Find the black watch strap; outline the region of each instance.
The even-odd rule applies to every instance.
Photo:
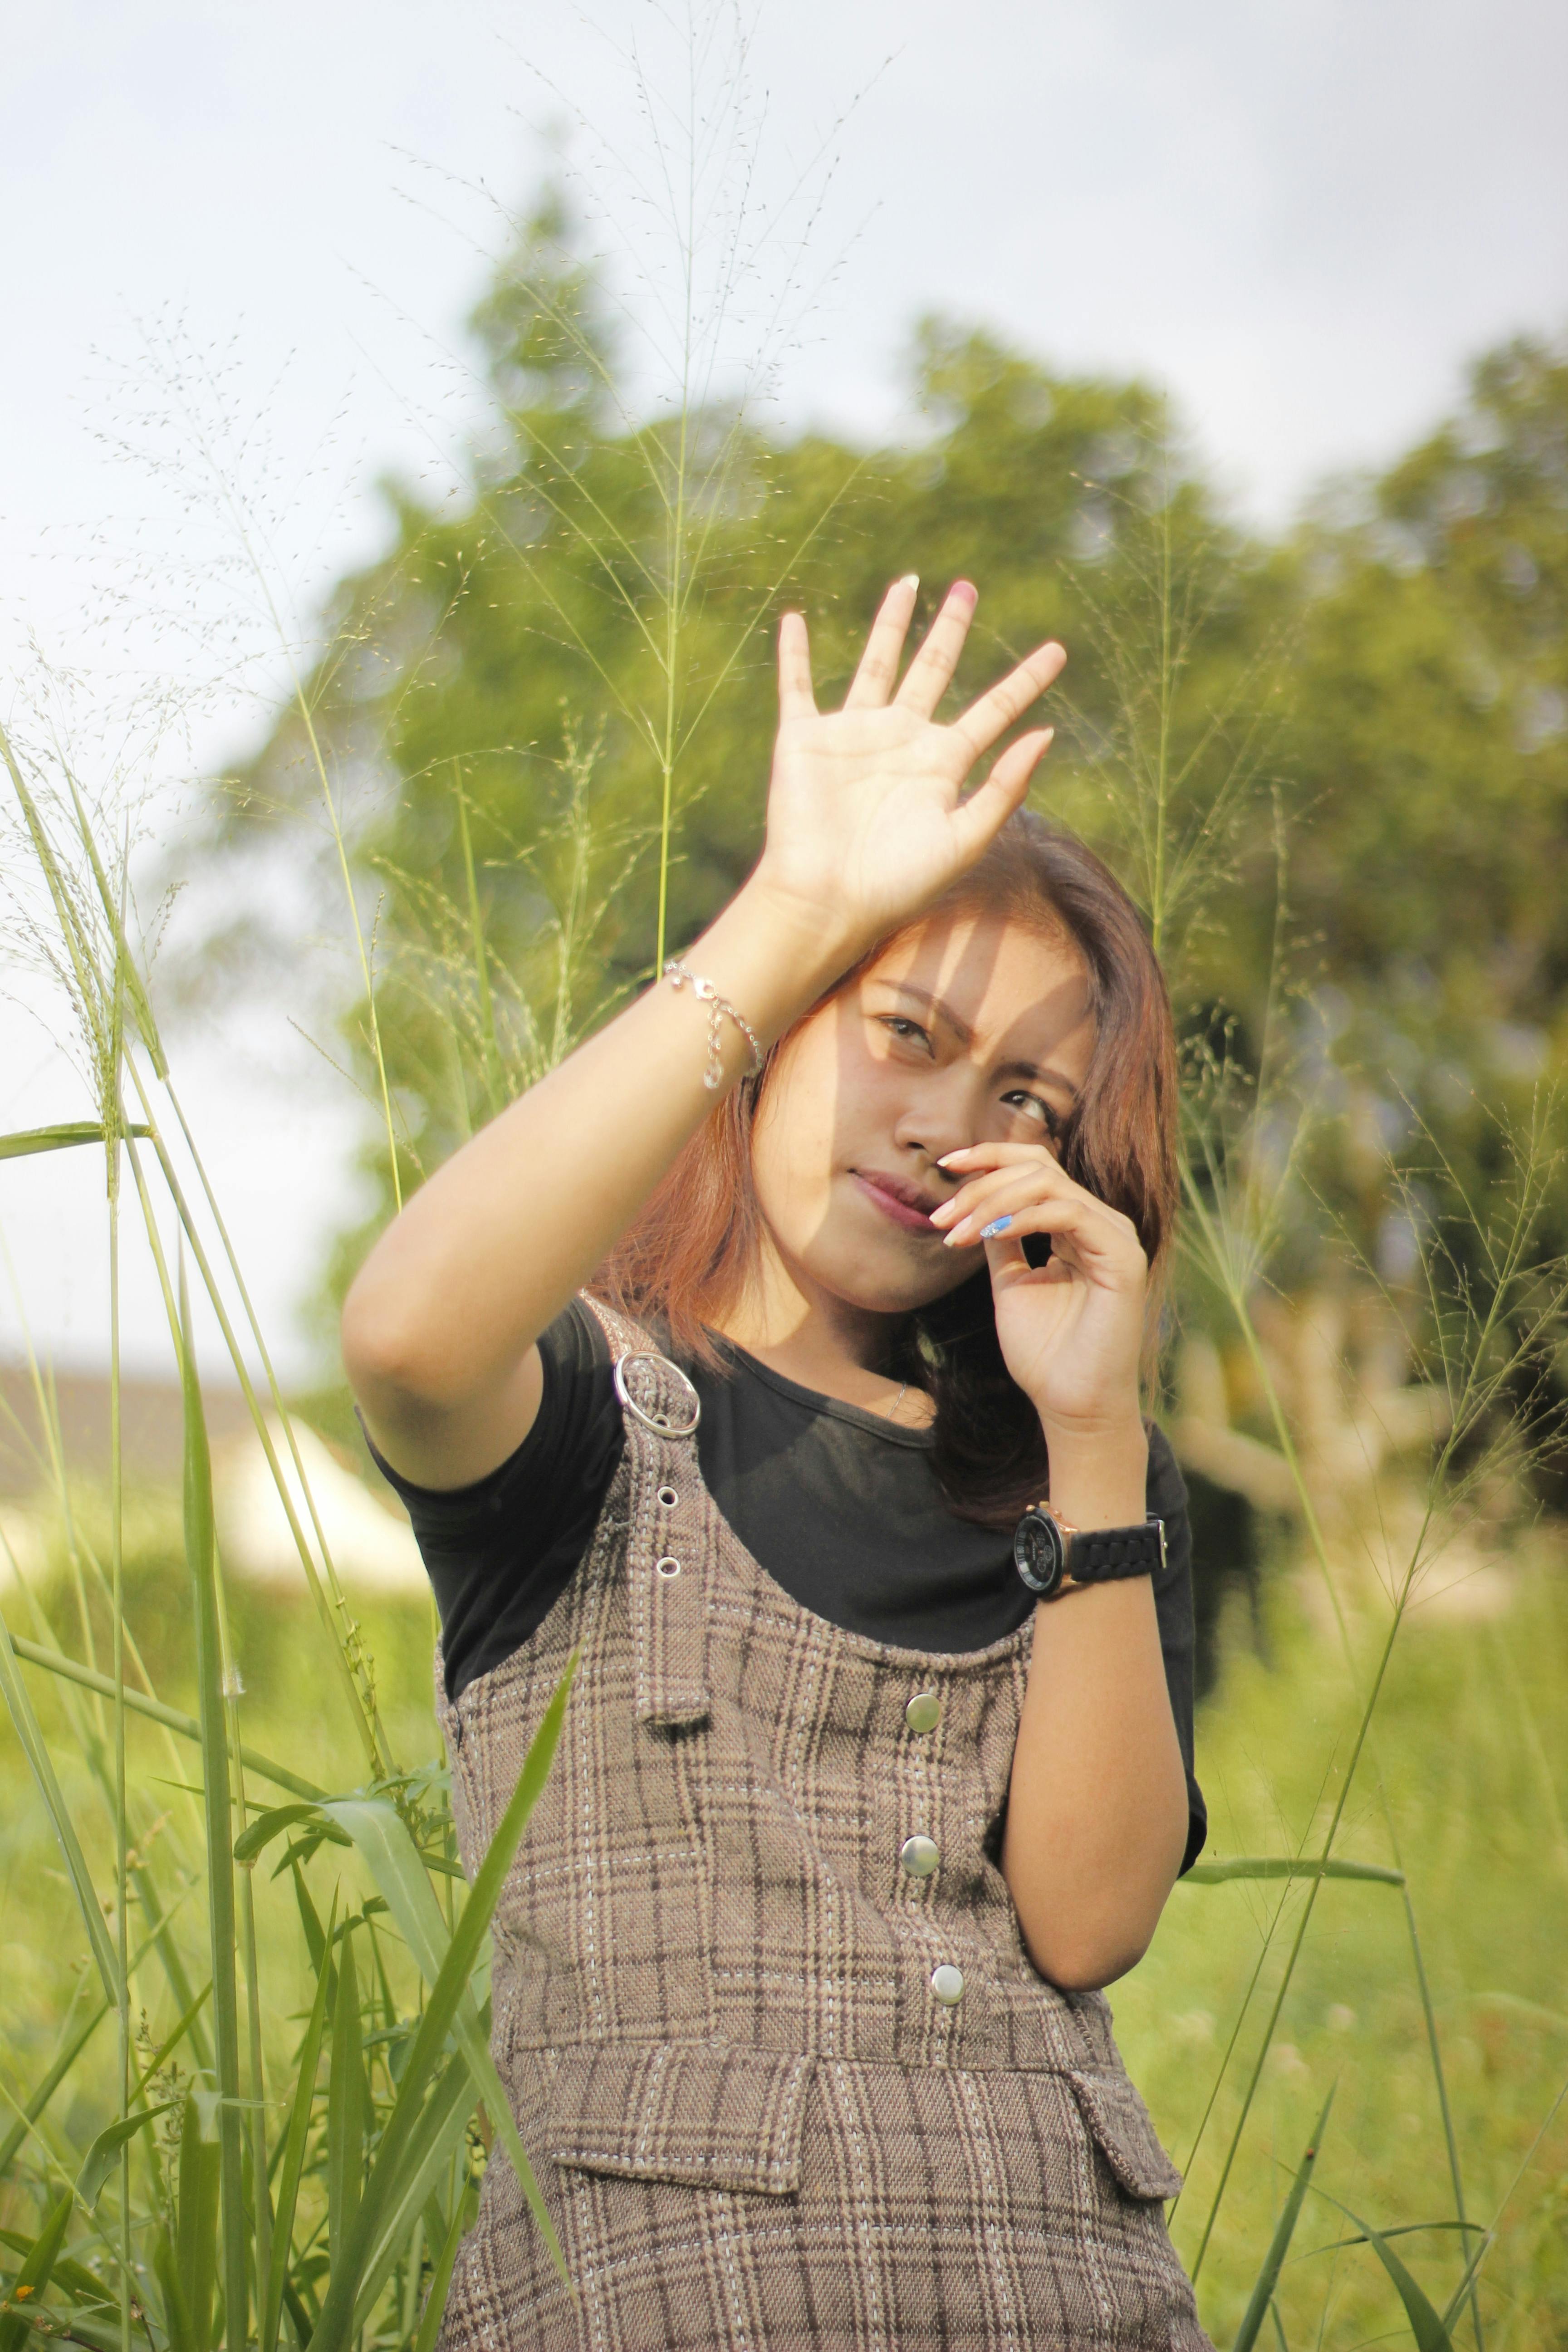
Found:
[[[1152,1573],[1164,1564],[1164,1522],[1152,1517],[1142,1525],[1119,1528],[1078,1531],[1068,1546],[1067,1571],[1069,1581],[1084,1585]]]
[[[1165,1535],[1163,1520],[1152,1515],[1140,1525],[1091,1530],[1066,1529],[1043,1505],[1034,1505],[1024,1513],[1014,1538],[1014,1559],[1022,1580],[1040,1599],[1054,1599],[1073,1589],[1142,1575],[1152,1575],[1165,1564]]]

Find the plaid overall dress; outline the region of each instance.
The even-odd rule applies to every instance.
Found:
[[[699,1474],[693,1391],[637,1329],[592,1300],[618,1363],[626,1444],[585,1559],[532,1639],[448,1704],[437,1676],[461,1852],[471,1877],[513,1789],[528,1743],[572,1650],[583,1654],[558,1757],[494,1916],[492,2050],[564,2248],[577,2298],[567,2295],[503,2158],[488,2167],[478,2222],[458,2253],[442,2333],[442,2352],[797,2352],[1208,2348],[1161,2203],[1181,2186],[1121,2062],[1101,1994],[1058,1992],[1030,1964],[995,1854],[1030,1652],[1031,1626],[975,1654],[934,1654],[888,1647],[836,1627],[800,1606],[763,1571],[720,1515]]]

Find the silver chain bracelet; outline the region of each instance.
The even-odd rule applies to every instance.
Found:
[[[724,1081],[721,1048],[723,1019],[728,1018],[740,1031],[746,1041],[750,1055],[749,1076],[761,1072],[765,1057],[760,1040],[742,1014],[705,978],[691,971],[682,961],[671,958],[663,966],[663,975],[677,991],[689,983],[695,996],[709,1007],[708,1061],[703,1078],[705,1088],[716,1092]]]

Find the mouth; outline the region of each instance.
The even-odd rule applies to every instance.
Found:
[[[858,1187],[890,1221],[907,1232],[918,1234],[939,1244],[942,1236],[930,1223],[930,1213],[939,1205],[942,1195],[927,1192],[901,1179],[877,1171],[856,1170],[851,1171]]]

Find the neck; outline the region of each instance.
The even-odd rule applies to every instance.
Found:
[[[787,1263],[767,1237],[757,1265],[741,1298],[719,1325],[724,1335],[781,1373],[803,1385],[853,1402],[880,1403],[889,1379],[886,1367],[893,1356],[907,1317],[900,1313],[880,1313],[855,1306],[813,1282],[802,1268]]]

